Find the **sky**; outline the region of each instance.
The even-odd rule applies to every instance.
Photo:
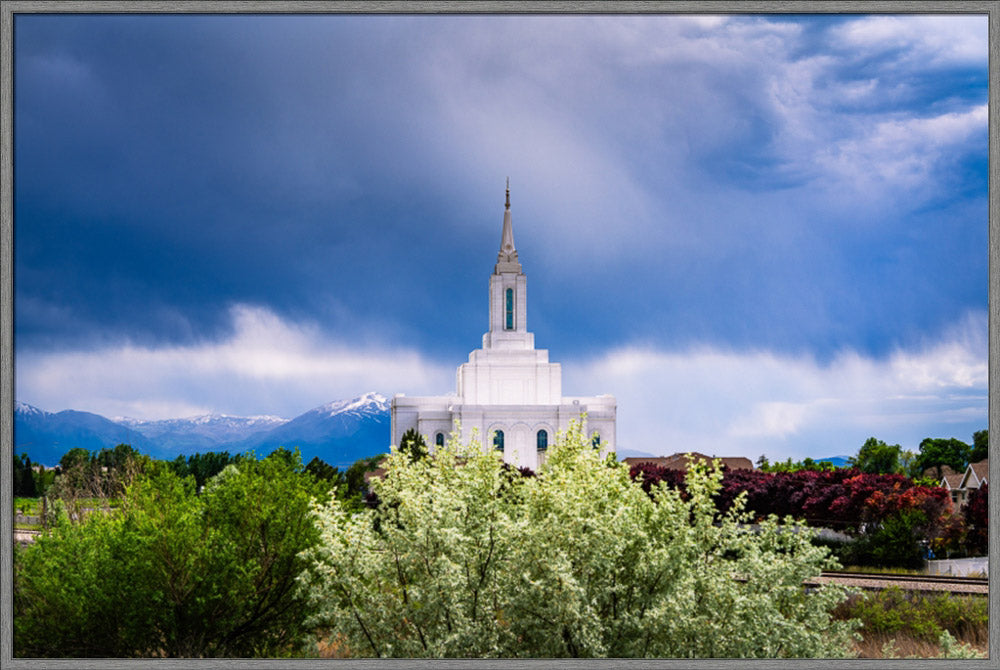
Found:
[[[618,404],[617,446],[650,453],[688,451],[779,460],[854,454],[870,435],[914,451],[924,437],[971,437],[987,426],[988,44],[986,15],[281,16],[276,15],[16,15],[14,29],[14,294],[16,399],[50,411],[74,409],[149,420],[215,413],[292,417],[319,405],[365,393],[437,395],[455,392],[455,372],[488,328],[487,284],[499,247],[507,178],[515,241],[528,283],[528,329],[562,368],[564,395],[615,394]]]

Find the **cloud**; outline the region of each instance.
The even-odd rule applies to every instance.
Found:
[[[968,441],[974,431],[986,427],[987,378],[985,313],[975,313],[934,342],[877,359],[847,350],[824,364],[807,355],[792,356],[766,351],[735,351],[703,346],[675,352],[640,346],[622,347],[586,361],[561,360],[567,395],[615,394],[618,402],[618,445],[659,454],[693,449],[711,454],[802,458],[854,453],[870,435],[914,450],[922,437],[956,437]],[[17,399],[54,412],[69,407],[117,417],[169,418],[207,413],[295,415],[331,400],[349,398],[370,390],[436,395],[452,392],[457,361],[429,360],[413,349],[353,346],[328,339],[315,324],[290,322],[259,306],[237,305],[231,309],[232,335],[222,340],[185,346],[155,348],[126,345],[91,351],[20,354],[17,369]]]
[[[453,388],[453,356],[473,347],[485,314],[482,291],[499,237],[504,177],[510,175],[516,237],[532,286],[532,324],[556,355],[581,355],[637,341],[652,342],[651,356],[680,351],[726,375],[725,350],[772,352],[785,368],[795,360],[777,351],[811,352],[824,361],[842,347],[880,355],[959,314],[986,306],[986,20],[979,17],[673,16],[122,17],[66,15],[27,17],[18,34],[16,292],[19,392],[43,406],[118,406],[121,414],[200,410],[288,413],[370,388],[415,392],[426,377],[431,394]],[[721,416],[708,400],[719,397],[741,436],[771,433],[792,441],[820,410],[769,390],[758,407],[716,388],[690,415],[702,418],[693,436]],[[962,202],[926,204],[936,194],[955,194]],[[684,405],[683,393],[666,384],[672,403]],[[690,361],[675,364],[700,385]],[[622,412],[645,406],[641,393]],[[266,306],[225,311],[230,303]],[[710,341],[714,350],[683,348]],[[770,375],[764,355],[752,360]]]
[[[370,390],[385,392],[438,393],[449,391],[454,382],[454,368],[429,361],[410,348],[386,349],[345,344],[327,339],[314,324],[289,323],[265,308],[238,304],[231,309],[232,335],[224,340],[184,346],[154,347],[123,345],[91,351],[69,351],[54,353],[28,352],[18,355],[17,399],[51,411],[69,408],[91,411],[106,415],[153,419],[217,412],[232,414],[276,414],[290,417],[331,400],[350,398]]]
[[[933,179],[958,151],[969,146],[970,140],[985,139],[988,117],[988,105],[982,104],[962,112],[947,113],[935,116],[888,119],[874,123],[856,136],[845,138],[832,144],[827,150],[819,152],[814,159],[841,183],[851,186],[853,190],[863,193],[881,193],[888,189],[911,193],[919,190],[937,192],[942,186],[933,186]]]
[[[897,52],[901,60],[923,65],[962,64],[979,64],[987,51],[988,37],[988,25],[983,15],[950,16],[944,15],[918,15],[914,16],[869,16],[842,24],[831,31],[834,38],[842,48],[854,51],[864,57],[887,52]]]
[[[673,352],[644,347],[625,347],[586,362],[564,362],[564,390],[569,393],[615,393],[619,407],[618,440],[621,447],[659,453],[694,450],[712,454],[755,457],[764,452],[772,459],[819,457],[854,453],[869,435],[915,450],[923,437],[956,437],[969,442],[972,432],[987,427],[987,378],[986,313],[974,313],[936,342],[910,350],[899,350],[881,359],[846,351],[824,364],[807,355],[795,357],[764,351],[744,352],[702,348]]]

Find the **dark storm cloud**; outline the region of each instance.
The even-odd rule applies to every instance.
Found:
[[[981,405],[900,399],[897,416],[879,415],[880,393],[905,396],[908,388],[985,392],[986,224],[986,21],[981,17],[915,16],[18,16],[15,27],[15,305],[18,398],[52,410],[67,407],[162,418],[186,411],[289,414],[370,389],[440,394],[486,327],[486,289],[499,241],[505,177],[510,176],[515,239],[530,285],[529,329],[565,368],[574,393],[617,393],[621,401],[621,444],[662,439],[664,417],[629,415],[647,402],[697,385],[687,417],[700,417],[690,433],[717,437],[719,420],[733,421],[726,435],[819,443],[831,430],[820,420],[833,387],[841,416],[861,431],[873,415],[895,426],[933,406],[922,426],[981,421]]]
[[[384,240],[392,239],[419,254],[437,243],[437,254],[448,254],[448,246],[419,233],[414,208],[423,207],[422,216],[440,215],[392,165],[420,157],[406,124],[421,104],[391,25],[362,18],[330,21],[323,29],[301,17],[82,17],[34,16],[17,19],[17,268],[19,345],[60,344],[89,332],[148,341],[218,336],[228,327],[224,306],[239,301],[277,305],[285,312],[352,310],[406,314],[388,280],[404,268]],[[367,40],[356,37],[359,25],[366,25]]]

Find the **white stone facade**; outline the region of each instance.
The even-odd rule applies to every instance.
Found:
[[[500,251],[489,285],[489,331],[483,335],[483,347],[471,352],[468,361],[457,368],[456,394],[430,397],[408,397],[398,393],[392,400],[391,415],[392,444],[397,445],[405,432],[413,427],[423,435],[431,449],[448,438],[457,421],[461,426],[461,440],[466,444],[476,432],[484,448],[502,448],[504,460],[513,465],[536,469],[544,459],[546,445],[554,442],[557,432],[566,429],[570,422],[587,414],[585,431],[599,441],[602,451],[613,452],[616,438],[616,399],[610,395],[591,397],[562,397],[561,364],[548,362],[548,350],[534,349],[534,335],[527,331],[526,279],[519,262],[513,240],[508,189]]]

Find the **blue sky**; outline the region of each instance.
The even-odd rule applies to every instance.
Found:
[[[914,449],[924,436],[970,438],[987,422],[987,20],[985,15],[610,16],[34,16],[15,18],[15,363],[17,399],[51,411],[74,407],[116,417],[169,418],[212,412],[293,416],[323,403],[365,392],[439,394],[454,391],[454,374],[487,329],[487,285],[501,237],[505,178],[510,178],[515,239],[528,281],[528,328],[563,368],[565,395],[612,393],[619,399],[618,445],[655,453],[688,450],[776,458],[852,454],[870,435]]]

